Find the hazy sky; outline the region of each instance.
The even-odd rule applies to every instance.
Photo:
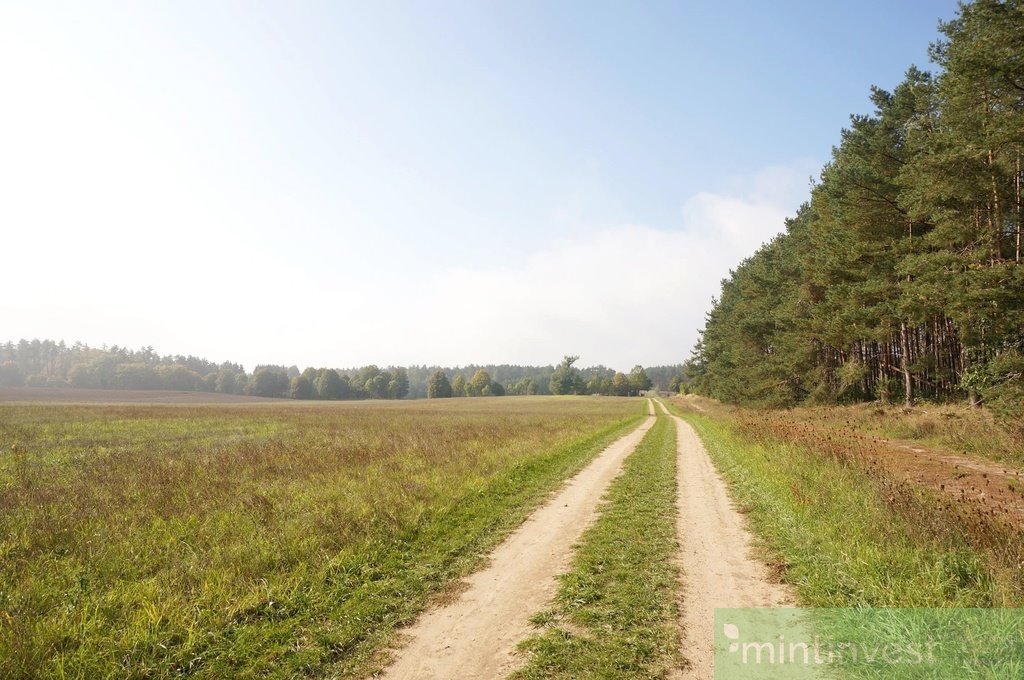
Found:
[[[154,2],[0,2],[0,340],[36,337],[124,345],[240,362],[341,366],[376,364],[552,363],[567,353],[618,368],[685,361],[722,276],[776,232],[802,201],[851,112],[867,112],[869,85],[893,87],[911,62],[925,66],[937,19],[954,16],[954,1],[766,2]]]

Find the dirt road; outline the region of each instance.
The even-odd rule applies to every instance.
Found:
[[[395,652],[396,661],[379,676],[393,680],[421,680],[459,678],[463,680],[500,678],[516,667],[515,646],[533,631],[529,619],[552,600],[557,590],[557,575],[567,570],[572,554],[572,546],[594,519],[597,505],[611,481],[619,474],[623,462],[655,422],[653,402],[648,401],[649,417],[642,425],[607,448],[546,504],[540,508],[491,554],[488,567],[466,578],[466,588],[453,603],[428,611],[404,632],[407,644]]]
[[[676,426],[679,457],[677,476],[677,537],[679,542],[683,587],[681,604],[682,652],[690,664],[673,677],[688,680],[712,679],[714,609],[721,608],[769,607],[793,606],[795,599],[790,590],[774,580],[766,566],[751,554],[752,536],[729,497],[726,484],[714,467],[694,429],[680,417],[672,416]],[[664,413],[668,413],[663,404],[657,403]]]

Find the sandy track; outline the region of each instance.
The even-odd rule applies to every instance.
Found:
[[[648,402],[650,418],[640,426],[605,449],[583,470],[570,480],[556,496],[536,511],[491,554],[488,566],[465,579],[466,589],[453,603],[428,611],[404,632],[409,643],[395,653],[396,661],[379,676],[393,680],[468,679],[492,679],[502,677],[518,665],[514,647],[533,631],[529,619],[552,600],[557,590],[557,576],[568,568],[574,544],[594,519],[599,501],[610,483],[620,472],[623,463],[655,421],[653,403]]]
[[[714,609],[720,608],[771,607],[794,606],[795,598],[790,590],[772,578],[767,567],[751,555],[752,536],[745,526],[744,519],[731,502],[726,484],[717,471],[693,428],[681,418],[672,416],[676,425],[679,457],[677,476],[677,538],[679,542],[683,585],[680,622],[683,633],[683,656],[690,662],[686,668],[677,672],[673,677],[688,680],[712,679]],[[660,401],[660,408],[667,413]]]

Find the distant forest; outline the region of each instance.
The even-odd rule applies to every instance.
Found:
[[[201,391],[303,399],[392,399],[432,397],[555,394],[600,394],[625,396],[652,388],[678,390],[684,381],[683,366],[636,367],[627,375],[602,366],[576,368],[576,357],[566,357],[557,366],[471,365],[449,368],[435,366],[379,367],[373,365],[350,369],[320,368],[300,369],[296,366],[258,365],[248,374],[241,365],[230,362],[215,363],[196,356],[158,355],[151,346],[135,350],[117,346],[93,348],[79,342],[69,346],[62,341],[24,340],[0,344],[0,386],[69,387],[111,389]]]
[[[941,38],[929,50],[937,75],[912,67],[893,92],[872,88],[873,114],[854,116],[812,190],[810,199],[786,225],[786,231],[736,268],[724,284],[687,368],[697,391],[733,403],[773,406],[877,400],[911,404],[917,399],[982,401],[1007,418],[1024,422],[1024,268],[1022,264],[1022,152],[1024,148],[1024,2],[986,0],[962,5],[955,20],[940,23]]]

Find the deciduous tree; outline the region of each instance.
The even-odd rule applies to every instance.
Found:
[[[428,398],[449,398],[453,396],[453,389],[446,374],[443,371],[439,370],[433,373],[429,379],[427,393]]]
[[[561,363],[555,368],[550,381],[550,393],[557,395],[579,394],[586,388],[580,372],[573,364],[578,360],[578,356],[565,355]]]

